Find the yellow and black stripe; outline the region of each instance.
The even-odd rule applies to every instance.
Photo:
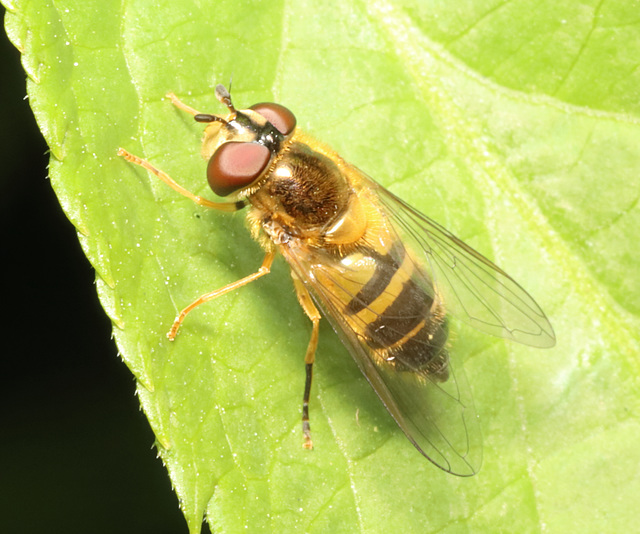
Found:
[[[440,381],[448,379],[448,355],[445,347],[448,335],[448,327],[442,306],[438,303],[433,290],[430,295],[417,281],[416,266],[402,244],[396,243],[383,255],[371,249],[361,249],[353,254],[370,258],[375,267],[370,277],[344,307],[345,316],[376,356],[401,371],[407,371],[427,375]],[[423,283],[426,277],[422,273]]]

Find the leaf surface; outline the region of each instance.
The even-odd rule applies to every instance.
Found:
[[[31,105],[51,151],[50,179],[97,273],[99,297],[112,320],[120,352],[138,381],[138,392],[192,533],[198,533],[204,513],[216,532],[300,532],[625,531],[631,523],[640,489],[638,342],[640,303],[638,228],[640,183],[640,32],[638,2],[492,2],[262,2],[65,0],[33,2],[5,0],[7,33],[23,54]],[[322,327],[311,407],[314,452],[301,449],[300,407],[304,378],[303,358],[311,326],[297,304],[285,263],[277,262],[271,275],[193,311],[173,344],[164,337],[178,311],[197,296],[256,271],[263,254],[245,230],[242,213],[231,215],[204,210],[115,155],[120,146],[152,162],[193,192],[208,196],[198,139],[202,129],[163,98],[170,90],[201,112],[220,112],[212,87],[233,77],[233,100],[240,109],[260,101],[278,101],[293,110],[300,126],[336,148],[343,156],[498,263],[535,296],[553,322],[559,345],[545,352],[494,339],[460,326],[456,342],[466,347],[465,366],[486,440],[481,474],[469,479],[452,478],[425,461],[402,435],[327,324]]]

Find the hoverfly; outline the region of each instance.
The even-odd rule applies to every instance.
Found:
[[[173,340],[188,313],[199,305],[245,285],[269,273],[275,254],[280,253],[289,264],[298,301],[313,325],[305,357],[306,377],[303,401],[304,448],[312,448],[309,419],[310,388],[322,310],[391,415],[415,447],[434,464],[448,472],[465,477],[476,473],[481,463],[481,436],[469,390],[461,369],[455,369],[449,355],[449,317],[455,317],[484,332],[536,347],[551,347],[556,343],[552,326],[533,298],[502,270],[431,219],[410,207],[330,149],[298,129],[293,112],[277,103],[261,103],[237,111],[225,86],[216,86],[216,98],[229,109],[227,115],[203,114],[181,102],[173,93],[167,95],[178,108],[194,116],[195,121],[208,124],[204,133],[202,155],[208,161],[207,176],[210,187],[218,196],[230,198],[230,202],[214,202],[192,194],[149,163],[120,148],[118,154],[151,172],[178,192],[205,207],[230,212],[248,207],[247,219],[250,231],[266,252],[259,271],[198,298],[178,315],[167,336]]]

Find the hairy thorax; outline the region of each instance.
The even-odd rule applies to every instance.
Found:
[[[294,141],[274,164],[261,188],[250,197],[253,208],[250,220],[253,226],[259,226],[276,243],[282,243],[292,239],[299,239],[311,246],[340,246],[357,242],[365,234],[367,225],[365,215],[362,211],[358,197],[340,166],[325,155],[312,149],[304,143]]]

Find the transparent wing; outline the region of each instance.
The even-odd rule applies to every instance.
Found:
[[[415,447],[425,456],[443,470],[461,476],[470,476],[478,472],[482,459],[482,439],[470,392],[463,372],[446,353],[448,377],[445,381],[433,377],[423,370],[407,367],[402,371],[386,362],[370,345],[376,346],[375,336],[367,342],[362,334],[370,323],[347,317],[344,312],[346,304],[352,300],[362,288],[360,272],[340,263],[320,249],[299,249],[284,247],[282,252],[296,274],[309,288],[319,307],[324,313],[387,409]]]
[[[390,339],[416,339],[400,328],[389,336],[395,321],[421,319],[411,315],[409,303],[394,286],[393,280],[407,280],[410,287],[419,287],[420,298],[433,303],[431,308],[420,308],[424,320],[429,321],[436,317],[439,303],[445,312],[484,332],[536,347],[549,347],[555,344],[554,332],[547,318],[531,296],[503,271],[441,226],[418,212],[354,168],[349,167],[350,181],[375,212],[371,216],[393,246],[384,248],[384,262],[387,268],[363,275],[361,267],[382,262],[375,254],[367,252],[362,262],[353,261],[357,255],[349,254],[341,260],[323,249],[309,247],[295,240],[282,246],[281,251],[299,278],[308,286],[317,302],[392,416],[418,450],[443,470],[461,476],[472,476],[480,467],[482,455],[481,434],[469,388],[450,341],[445,344],[435,342],[447,338],[447,319],[443,320],[426,340],[412,352],[413,356],[424,354],[427,358],[395,362],[393,353],[385,352]],[[377,315],[374,307],[365,305],[375,297],[390,304]],[[389,312],[397,305],[401,307],[400,315]],[[353,308],[367,309],[367,313],[353,313]],[[372,231],[368,238],[374,240],[376,231]]]
[[[443,298],[449,314],[484,332],[538,348],[547,348],[555,345],[555,336],[552,326],[542,310],[530,295],[506,273],[479,253],[467,245],[440,225],[417,211],[400,199],[361,173],[364,182],[376,191],[389,219],[401,238],[415,253],[415,260],[422,265]]]

